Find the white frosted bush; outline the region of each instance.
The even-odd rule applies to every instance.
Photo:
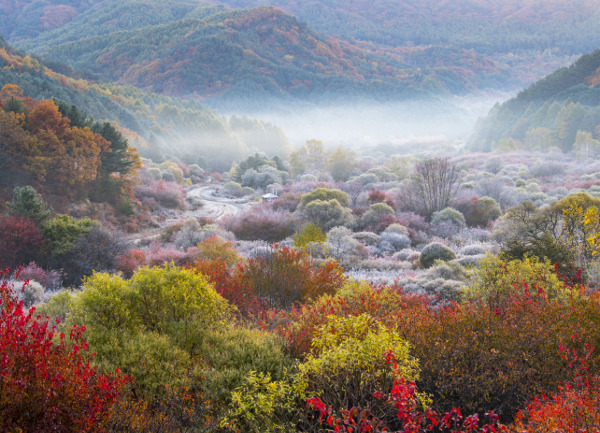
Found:
[[[374,233],[370,232],[358,232],[353,234],[353,236],[357,241],[362,243],[368,246],[373,246],[378,245],[381,239],[382,238],[378,235]]]
[[[198,244],[203,238],[200,233],[201,227],[198,221],[194,218],[188,218],[184,223],[182,227],[179,231],[175,236],[174,242],[177,247],[182,248],[187,248],[192,247]]]
[[[435,280],[439,279],[461,281],[465,280],[468,277],[463,267],[457,263],[453,262],[449,262],[437,261],[427,272],[425,275],[425,280]]]
[[[468,245],[464,247],[459,250],[459,254],[465,256],[481,255],[487,253],[488,249],[482,245],[478,244],[471,244],[473,245]]]
[[[334,257],[340,259],[349,254],[350,254],[355,250],[359,243],[353,236],[353,232],[345,227],[341,226],[332,228],[327,234],[327,241],[329,253]]]
[[[405,262],[418,260],[419,256],[418,252],[408,248],[400,251],[394,254],[393,257],[396,260]]]
[[[383,233],[394,233],[404,235],[408,235],[409,233],[408,228],[402,225],[395,223],[390,225],[385,229]]]
[[[410,247],[411,243],[410,238],[405,234],[400,234],[392,232],[383,232],[381,235],[381,243],[380,249],[384,251],[396,252]]]
[[[471,267],[478,266],[480,261],[484,258],[485,258],[485,254],[480,254],[482,255],[477,255],[465,256],[452,261],[459,264],[464,267]]]
[[[24,306],[28,308],[43,301],[45,292],[44,288],[41,284],[34,280],[29,280],[29,282],[25,288],[22,294],[22,298]]]

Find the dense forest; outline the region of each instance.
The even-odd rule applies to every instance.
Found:
[[[574,150],[584,157],[591,157],[598,152],[600,115],[598,107],[600,103],[600,89],[597,85],[599,81],[600,51],[595,51],[590,54],[584,55],[571,66],[560,69],[537,82],[521,92],[514,98],[502,104],[497,104],[486,117],[478,122],[470,139],[470,148],[481,151],[516,149],[543,150],[558,148],[567,151]]]

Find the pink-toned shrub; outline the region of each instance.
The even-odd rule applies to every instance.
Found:
[[[160,266],[164,264],[173,262],[177,265],[182,265],[188,262],[189,258],[186,253],[171,247],[164,247],[156,243],[150,246],[150,248],[147,253],[147,262],[149,266]]]
[[[170,208],[184,208],[185,190],[180,185],[175,182],[166,182],[161,180],[151,185],[139,185],[135,187],[135,196],[140,200],[142,204],[150,206],[151,201],[148,199],[152,199],[163,207]]]
[[[273,210],[267,205],[258,205],[238,216],[226,218],[223,224],[226,229],[234,233],[239,240],[263,240],[271,242],[278,242],[293,234],[295,226],[295,221],[291,214],[287,211],[278,212]]]
[[[30,262],[28,265],[22,268],[18,275],[18,279],[22,281],[29,280],[34,280],[41,284],[45,289],[51,291],[58,290],[61,285],[61,278],[59,274],[56,270],[46,271],[38,266],[35,262]]]

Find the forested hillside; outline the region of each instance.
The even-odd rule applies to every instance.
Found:
[[[508,73],[511,79],[497,83],[485,83],[492,88],[506,88],[517,89],[572,61],[569,56],[583,54],[597,48],[600,43],[600,31],[597,25],[600,12],[600,4],[592,0],[578,0],[569,2],[534,0],[453,1],[421,0],[379,0],[375,1],[325,0],[296,1],[290,0],[212,0],[218,4],[223,4],[233,8],[253,7],[258,5],[269,4],[296,16],[318,31],[348,40],[365,41],[395,51],[402,50],[409,64],[415,67],[423,67],[416,63],[411,63],[410,58],[424,52],[430,56],[435,52],[434,64],[441,61],[459,68],[471,69],[443,53],[465,50],[487,57]]]
[[[48,62],[13,49],[0,38],[0,85],[12,84],[21,87],[24,96],[40,99],[56,99],[75,106],[98,121],[111,121],[116,123],[143,155],[159,160],[165,155],[186,156],[190,163],[208,163],[215,167],[230,165],[232,161],[245,157],[249,152],[258,150],[273,155],[283,155],[289,151],[289,144],[283,132],[274,125],[246,118],[241,129],[239,119],[228,119],[197,102],[177,100],[140,90],[134,87],[107,83],[99,83],[81,78],[81,74],[58,62]]]
[[[596,23],[600,12],[600,5],[592,0],[575,0],[570,2],[533,0],[452,1],[422,0],[378,0],[374,1],[324,0],[297,1],[289,0],[216,0],[212,3],[224,4],[234,8],[244,8],[267,4],[280,8],[300,18],[317,30],[342,37],[347,37],[394,46],[412,44],[417,45],[440,44],[472,49],[489,54],[502,51],[536,49],[580,50],[589,51],[595,48],[594,43],[600,36]]]
[[[470,147],[475,150],[513,149],[522,148],[532,150],[544,150],[554,147],[567,151],[574,150],[590,157],[599,151],[600,99],[600,87],[596,84],[600,83],[600,49],[582,57],[570,67],[560,69],[532,85],[507,102],[495,106],[486,118],[480,120],[477,124],[470,140]]]
[[[256,104],[255,99],[267,97],[288,97],[322,101],[353,95],[372,98],[401,99],[425,94],[446,95],[489,89],[499,90],[518,89],[572,60],[573,56],[594,50],[600,43],[600,31],[595,24],[600,16],[600,6],[592,0],[579,0],[575,3],[528,1],[491,2],[377,1],[318,0],[303,2],[273,0],[266,3],[284,11],[264,7],[265,2],[253,0],[229,0],[217,1],[99,0],[62,5],[57,1],[23,2],[4,0],[0,3],[3,36],[19,47],[99,74],[105,79],[130,84],[169,95],[188,95],[224,99],[237,98],[237,103]]]
[[[144,89],[165,94],[204,97],[241,98],[255,102],[268,96],[321,100],[350,96],[386,99],[397,99],[432,94],[461,94],[476,88],[501,85],[508,77],[494,63],[473,52],[445,47],[434,52],[426,47],[416,50],[384,52],[369,44],[353,44],[317,33],[295,18],[276,9],[264,7],[247,10],[226,11],[222,8],[202,6],[191,2],[174,5],[151,0],[119,2],[105,1],[89,11],[74,18],[70,23],[30,41],[18,41],[19,46],[33,50],[45,57],[62,61],[78,69],[91,70],[108,80],[135,85]],[[141,10],[148,11],[141,16]]]

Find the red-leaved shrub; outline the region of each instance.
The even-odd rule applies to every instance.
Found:
[[[74,327],[67,338],[63,333],[57,334],[57,326],[50,323],[48,318],[34,317],[35,309],[26,310],[14,296],[10,287],[5,281],[0,288],[0,375],[0,431],[53,432],[100,432],[99,423],[109,415],[110,408],[119,398],[121,389],[128,379],[117,371],[110,375],[103,375],[90,365],[93,355],[89,353],[83,335],[85,328]],[[8,273],[2,273],[0,278],[7,277]]]
[[[15,268],[35,260],[39,253],[44,242],[44,238],[39,228],[30,220],[17,216],[0,216],[0,268],[7,267]]]

